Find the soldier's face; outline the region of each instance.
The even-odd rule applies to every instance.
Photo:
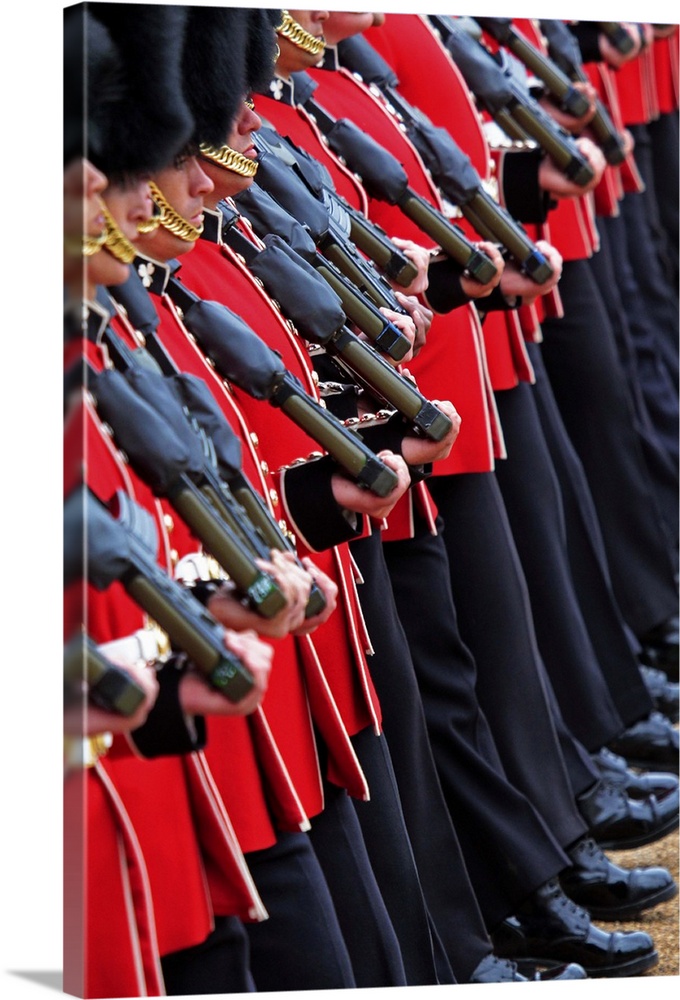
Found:
[[[150,194],[148,177],[141,177],[124,183],[108,185],[103,197],[106,206],[122,233],[133,245],[139,240],[138,224],[149,219],[152,214],[153,206]],[[98,284],[115,284],[126,280],[128,276],[128,266],[120,261],[105,248],[100,252],[88,260],[90,277]]]
[[[203,169],[202,162],[192,155],[180,160],[177,164],[158,171],[153,180],[173,209],[185,220],[195,227],[200,227],[203,220],[203,210],[206,196],[213,191],[213,183]],[[194,244],[181,239],[160,226],[153,233],[140,236],[137,244],[142,252],[147,252],[158,260],[167,260],[185,253],[192,249]]]
[[[111,185],[103,196],[107,207],[127,239],[134,243],[139,238],[138,227],[139,223],[146,221],[153,215],[153,204],[149,184],[149,177],[142,177],[125,184]]]
[[[316,65],[320,60],[321,56],[311,54],[294,45],[290,40],[278,35],[277,40],[280,52],[276,65],[277,73],[285,78],[291,73],[308,69]],[[297,23],[316,39],[324,34],[324,26],[329,14],[326,10],[311,11],[301,10],[289,10],[290,14]]]
[[[64,240],[64,279],[67,284],[79,278],[82,273],[82,261],[81,240],[84,235],[96,238],[103,233],[105,222],[102,210],[101,195],[108,183],[106,176],[87,160],[82,158],[77,158],[68,165],[64,172],[63,226]]]
[[[235,195],[249,187],[253,181],[253,177],[244,177],[222,167],[207,159],[201,159],[201,166],[214,185],[214,190],[206,197],[206,204],[213,209],[221,199]],[[247,158],[255,160],[258,156],[253,141],[253,134],[260,129],[262,123],[260,118],[253,109],[243,102],[239,115],[226,140],[226,145]]]
[[[368,12],[353,12],[331,11],[324,27],[324,34],[329,45],[334,45],[343,40],[365,31],[373,25],[383,23],[385,15]]]

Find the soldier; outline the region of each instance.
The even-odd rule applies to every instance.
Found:
[[[281,131],[298,138],[303,135],[312,137],[314,130],[308,125],[305,130],[304,121],[305,115],[301,108],[297,107],[295,115],[291,113],[290,106],[283,108],[284,103],[290,100],[291,90],[294,96],[294,89],[286,86],[287,81],[279,79],[271,90],[275,100],[269,99],[259,104],[267,117],[279,123]],[[300,12],[300,16],[303,22],[303,28],[318,36],[326,19],[325,12],[317,12],[313,14],[306,12]],[[382,111],[382,117],[377,111],[374,118],[369,118],[368,101],[364,99],[364,103],[361,108],[361,114],[358,120],[361,127],[370,131],[374,122],[383,122],[387,116]],[[346,109],[350,107],[349,88],[348,83],[343,92],[343,98],[338,97],[335,103],[330,108],[332,113],[346,113]],[[324,80],[324,76],[329,76],[321,71],[321,73],[314,72],[313,75],[317,81],[322,81],[319,100],[322,106],[329,107],[329,91]],[[413,564],[405,550],[403,561],[403,580],[407,581],[408,576],[413,574]],[[571,809],[572,816],[574,811],[573,793],[565,791],[565,808],[564,819]],[[388,143],[386,137],[389,132],[389,128],[378,125],[380,129],[379,140],[382,144]],[[554,782],[551,787],[550,797],[552,801],[552,805],[548,807],[549,811],[553,809],[555,801],[554,797],[555,787]],[[400,147],[398,157],[403,164],[404,161],[404,153]],[[433,636],[435,627],[433,623],[428,628],[428,634]],[[535,789],[531,791],[531,781],[527,793],[535,797]],[[393,219],[390,225],[385,227],[394,230],[396,226]],[[422,355],[426,359],[430,346],[429,342],[427,348]],[[587,783],[593,781],[591,776],[583,778]],[[287,58],[290,59],[290,45],[288,41]],[[465,435],[466,425],[464,421],[461,434]],[[459,441],[451,456],[456,455],[458,446],[461,442]],[[410,614],[411,621],[415,624],[414,615]],[[470,452],[464,450],[463,454],[469,456]],[[478,836],[478,827],[475,827],[475,835]],[[568,833],[565,843],[570,843]],[[548,799],[544,798],[543,802],[545,807]],[[456,812],[456,820],[458,821],[459,811]],[[409,543],[398,543],[407,547]],[[488,891],[484,888],[484,894],[488,896]],[[337,112],[340,107],[344,108],[342,112]],[[316,155],[317,144],[313,146]],[[571,807],[567,804],[571,798]],[[329,153],[322,154],[327,158]],[[480,879],[484,878],[480,871]],[[354,84],[355,90],[360,89]],[[297,11],[292,15],[297,17]],[[432,341],[432,331],[429,337]],[[332,100],[338,96],[334,94]],[[386,217],[382,217],[383,224]],[[332,21],[333,15],[328,20]],[[527,756],[527,761],[532,755]],[[531,838],[526,838],[528,843]],[[366,93],[362,87],[362,93]],[[419,366],[419,374],[422,367]],[[392,557],[388,554],[388,560]],[[413,599],[411,598],[411,609]],[[437,394],[436,390],[432,395]],[[353,15],[343,15],[351,17]],[[280,113],[277,108],[281,108]],[[458,339],[457,344],[461,343]],[[326,59],[323,64],[326,65]],[[403,614],[406,615],[406,609]],[[283,46],[283,39],[281,45]]]
[[[144,661],[141,669],[132,663],[146,690],[145,706],[128,719],[95,710],[86,712],[83,733],[90,753],[75,756],[65,784],[65,889],[66,978],[84,996],[161,995],[165,992],[160,953],[200,942],[212,928],[212,913],[206,893],[205,858],[189,805],[189,784],[184,766],[179,756],[160,756],[156,762],[143,761],[124,737],[131,728],[147,754],[176,754],[201,747],[201,734],[187,718],[213,704],[215,696],[197,676],[181,675],[170,665],[161,673],[159,720],[139,727],[159,687],[148,670],[161,651],[140,610],[116,585],[103,593],[88,591],[88,628],[98,640],[116,639],[111,656]],[[79,10],[69,11],[65,31],[67,62],[65,126],[76,134],[65,146],[75,159],[66,172],[65,209],[80,194],[81,213],[70,215],[76,227],[66,234],[77,239],[85,218],[86,269],[73,265],[66,274],[76,312],[83,292],[88,300],[88,332],[95,333],[104,315],[93,303],[96,282],[117,282],[127,274],[127,266],[113,252],[122,239],[135,240],[138,223],[148,219],[152,207],[144,172],[170,154],[191,121],[185,107],[178,105],[152,131],[146,109],[130,86],[130,74],[102,27]],[[65,491],[80,488],[83,434],[88,445],[85,475],[88,487],[105,502],[117,487],[149,501],[142,484],[136,481],[108,440],[88,400],[70,398],[65,425]],[[264,912],[251,886],[238,869],[241,854],[226,824],[212,835],[224,854],[220,875],[236,909]],[[271,659],[261,644],[233,635],[225,640],[245,657],[258,680],[254,696],[235,709],[220,694],[218,711],[252,711],[265,690]],[[232,939],[222,958],[232,988],[248,988],[247,958],[241,922],[229,916],[221,929]],[[122,182],[114,196],[101,169],[78,157],[82,149],[82,86],[69,86],[82,63],[83,39],[86,35],[88,59],[88,151],[100,168],[105,165]],[[159,880],[167,850],[172,855],[175,885],[181,885],[185,906],[181,915],[164,902]],[[102,363],[97,346],[72,339],[66,343],[67,376],[84,351],[90,365]],[[133,116],[138,124],[144,122],[145,142],[122,144],[116,125],[127,126]],[[66,595],[67,623],[81,618],[82,587],[72,585]],[[153,62],[156,86],[162,86],[173,71],[172,49]],[[207,788],[193,800],[216,810],[223,807]],[[143,807],[127,796],[127,781],[132,780]],[[111,206],[106,207],[100,198],[105,190]],[[169,28],[180,28],[182,21],[175,18]],[[115,203],[118,223],[108,209]]]

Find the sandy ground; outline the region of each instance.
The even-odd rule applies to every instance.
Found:
[[[600,923],[608,929],[635,930],[644,930],[653,937],[659,956],[659,964],[646,973],[646,977],[663,976],[676,976],[680,975],[679,952],[679,937],[680,915],[679,896],[676,897],[642,914],[632,922]],[[625,867],[659,865],[667,868],[679,884],[679,839],[677,830],[661,840],[651,844],[634,850],[620,851],[606,851],[612,861]]]

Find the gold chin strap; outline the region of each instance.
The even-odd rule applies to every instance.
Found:
[[[201,143],[199,148],[202,156],[224,168],[243,177],[252,177],[256,174],[258,167],[257,161],[251,159],[232,149],[227,144],[219,147]]]
[[[153,202],[153,211],[150,218],[138,223],[137,228],[138,232],[143,235],[151,233],[157,229],[161,222],[161,210],[154,200]]]
[[[104,203],[102,203],[102,210],[105,220],[105,239],[103,244],[108,251],[117,259],[125,264],[130,264],[134,259],[136,255],[136,249],[119,228],[115,220]]]
[[[105,244],[107,237],[107,230],[105,227],[100,234],[96,236],[83,234],[80,247],[75,241],[69,241],[68,246],[69,252],[74,251],[74,256],[82,252],[82,256],[89,257],[94,255],[101,250]]]
[[[308,32],[297,22],[292,17],[287,10],[282,10],[283,17],[282,24],[276,28],[277,33],[282,37],[286,38],[297,47],[313,55],[320,55],[323,51],[325,47],[325,40],[323,36],[319,37],[315,37]]]
[[[160,210],[159,225],[186,242],[193,243],[199,238],[203,230],[203,223],[197,228],[186,220],[171,206],[155,183],[151,180],[150,187],[152,198]]]

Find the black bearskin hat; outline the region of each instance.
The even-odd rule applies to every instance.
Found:
[[[64,10],[64,88],[63,92],[64,164],[87,154],[100,160],[108,128],[107,121],[124,91],[124,77],[123,66],[117,51],[104,27],[89,17],[83,5]],[[86,135],[86,111],[87,115],[87,140]]]
[[[123,70],[122,86],[114,107],[109,104],[107,117],[101,114],[101,141],[98,147],[88,151],[88,156],[113,180],[130,174],[151,173],[168,165],[191,137],[193,122],[182,88],[181,61],[188,8],[174,6],[128,3],[89,3],[88,14],[106,28],[119,54]]]
[[[244,72],[248,11],[236,8],[189,7],[187,29],[182,63],[185,94],[194,118],[194,143],[220,146],[224,143],[246,91]]]
[[[278,54],[276,28],[282,23],[282,9],[254,9],[250,12],[248,46],[246,56],[246,69],[248,90],[255,92],[265,92],[275,74],[275,65]]]
[[[274,23],[280,22],[280,11],[203,7],[191,7],[188,11],[187,35],[183,61],[185,95],[195,120],[194,142],[219,147],[223,145],[237,115],[243,98],[263,80],[268,84],[274,73],[276,42]]]

